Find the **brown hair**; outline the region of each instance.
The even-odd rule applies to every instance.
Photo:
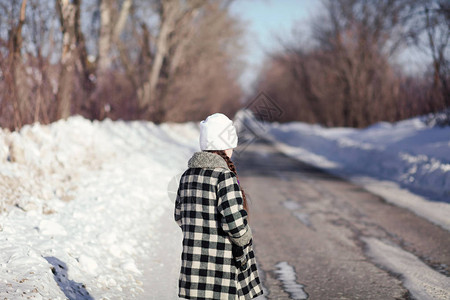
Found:
[[[214,153],[219,155],[225,160],[227,164],[229,169],[235,174],[239,182],[237,172],[234,164],[225,152],[224,150],[206,150],[204,151]],[[246,196],[240,182],[239,183],[239,185],[242,193],[243,201],[243,205],[248,215],[248,208]]]

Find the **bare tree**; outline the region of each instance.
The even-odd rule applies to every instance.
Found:
[[[380,120],[393,121],[401,117],[410,116],[415,113],[424,113],[436,108],[431,97],[426,98],[426,92],[417,92],[423,85],[423,80],[406,78],[395,66],[396,55],[404,48],[411,45],[410,39],[430,26],[419,27],[415,14],[428,1],[410,0],[383,0],[377,1],[355,0],[325,0],[323,14],[318,16],[313,23],[312,37],[315,45],[309,49],[300,43],[286,45],[281,53],[277,53],[270,58],[269,68],[264,71],[259,80],[259,88],[268,90],[284,107],[284,120],[301,120],[320,123],[331,126],[344,126],[363,127]],[[445,46],[448,42],[448,35],[438,47],[434,47],[436,55],[434,60],[443,66]],[[432,32],[429,44],[434,44],[436,33]],[[433,23],[430,18],[429,24],[438,24],[442,26],[445,22],[441,21]],[[414,95],[408,92],[415,89]],[[449,80],[444,74],[443,79]]]
[[[160,80],[161,72],[163,68],[163,64],[170,54],[175,55],[175,60],[172,60],[172,74],[178,63],[184,43],[183,39],[175,39],[181,37],[174,34],[175,31],[184,27],[188,27],[190,22],[192,22],[198,9],[208,2],[202,1],[195,1],[185,2],[177,0],[162,0],[158,5],[158,11],[160,22],[158,34],[155,40],[155,52],[150,72],[147,80],[139,91],[138,94],[139,106],[154,112],[158,110],[156,107],[155,100],[157,95],[156,91],[157,85]],[[170,53],[170,48],[175,46],[176,44],[180,50]],[[190,38],[185,35],[184,38]]]
[[[93,119],[102,119],[106,117],[127,119],[144,118],[159,122],[170,120],[183,121],[204,118],[206,114],[216,110],[232,113],[238,108],[242,97],[240,87],[237,82],[239,61],[242,50],[238,45],[242,30],[237,19],[231,17],[228,8],[230,0],[83,0],[63,0],[44,2],[38,0],[15,0],[0,4],[0,125],[17,128],[33,121],[48,122],[77,113]]]
[[[102,119],[106,117],[109,109],[111,100],[109,99],[108,95],[112,78],[115,71],[112,69],[115,59],[114,50],[118,50],[121,55],[126,56],[125,50],[120,37],[125,27],[133,4],[133,0],[126,0],[122,2],[121,7],[118,0],[99,0],[100,27],[97,44],[98,53],[96,61],[95,68],[92,72],[96,76],[95,87],[87,97],[89,100],[89,106],[88,108],[90,117],[95,118]],[[134,71],[130,70],[129,75],[132,79]],[[131,63],[127,61],[125,66],[129,66]]]
[[[204,4],[194,14],[194,19],[190,16],[184,26],[177,27],[174,33],[169,53],[166,59],[164,74],[168,74],[162,78],[158,97],[161,101],[159,112],[162,118],[177,116],[176,119],[182,121],[188,120],[188,117],[203,118],[209,113],[215,111],[222,111],[235,112],[240,105],[241,92],[236,80],[241,70],[238,66],[239,56],[243,51],[238,38],[242,32],[242,28],[238,20],[231,17],[228,12],[228,2],[215,1]],[[187,110],[189,111],[189,116],[182,116]],[[232,62],[237,63],[234,68]]]
[[[442,90],[442,93],[445,107],[450,107],[450,88],[449,84],[450,78],[450,59],[448,56],[448,48],[450,40],[450,6],[449,2],[439,1],[436,3],[428,3],[424,5],[425,25],[425,31],[427,36],[428,48],[431,53],[434,74],[433,75],[433,86],[435,90]]]
[[[59,84],[57,96],[57,114],[58,118],[66,118],[70,116],[71,112],[71,104],[74,91],[74,81],[76,80],[75,73],[76,63],[78,59],[78,47],[80,40],[80,28],[79,24],[80,20],[80,14],[81,0],[75,0],[71,1],[67,0],[56,0],[56,6],[60,21],[62,34],[63,34],[63,43],[61,57],[61,68]]]
[[[21,126],[23,121],[23,117],[28,99],[28,90],[24,83],[26,78],[22,63],[22,54],[21,56],[23,38],[22,37],[22,29],[25,22],[27,0],[22,0],[20,8],[19,18],[17,24],[12,26],[11,27],[8,33],[8,46],[7,48],[9,53],[8,57],[7,66],[8,72],[5,74],[8,87],[9,87],[8,91],[11,95],[13,100],[14,116],[14,126],[17,128]]]
[[[373,2],[369,1],[353,1],[342,0],[324,2],[329,16],[329,22],[317,22],[315,28],[315,34],[321,47],[326,50],[321,54],[322,66],[329,71],[328,76],[335,76],[334,94],[340,96],[342,115],[345,125],[358,127],[367,125],[381,119],[392,120],[395,113],[392,109],[387,109],[390,99],[395,98],[395,90],[393,78],[393,70],[389,62],[400,46],[406,43],[406,34],[400,30],[409,19],[403,17],[409,13],[411,1],[392,1],[386,0]]]
[[[123,1],[120,11],[117,15],[117,8],[118,0],[101,0],[100,9],[100,17],[101,21],[100,28],[100,33],[98,43],[98,55],[97,70],[100,74],[111,68],[112,62],[111,50],[114,44],[119,42],[119,38],[124,29],[126,22],[128,18],[133,1],[131,0],[127,0]]]

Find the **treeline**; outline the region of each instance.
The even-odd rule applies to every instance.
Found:
[[[159,0],[57,0],[51,1],[29,0],[0,0],[0,127],[14,129],[33,122],[48,123],[77,113],[91,119],[146,119],[158,122],[169,120],[178,122],[204,118],[207,114],[218,111],[231,114],[239,108],[242,95],[237,79],[241,70],[239,59],[241,52],[240,37],[243,31],[239,21],[230,15],[228,7],[231,1],[213,0]]]
[[[323,4],[323,12],[312,21],[310,40],[298,35],[294,42],[285,43],[281,51],[273,54],[268,61],[257,82],[257,89],[266,91],[278,104],[284,112],[278,121],[302,121],[322,124],[328,126],[340,126],[363,127],[378,121],[393,121],[450,108],[450,64],[449,60],[450,18],[450,2],[430,0],[325,0]],[[417,75],[406,74],[397,59],[402,55],[406,55],[405,50],[413,50],[428,58],[431,63],[425,73]]]
[[[242,55],[245,50],[241,44],[244,28],[239,20],[232,16],[229,9],[232,0],[58,0],[0,0],[0,127],[14,129],[33,122],[48,123],[77,113],[91,119],[144,119],[156,122],[200,120],[210,113],[220,111],[232,116],[243,104],[239,102],[244,96],[238,79],[243,69]],[[381,120],[392,121],[446,109],[450,113],[450,64],[449,60],[450,20],[450,2],[442,0],[323,0],[323,11],[312,21],[307,40],[300,33],[295,40],[282,44],[282,50],[270,56],[255,85],[254,96],[262,91],[273,99],[282,111],[280,121],[303,121],[332,126],[363,127]],[[398,58],[412,49],[429,59],[428,69],[421,74],[406,73]]]

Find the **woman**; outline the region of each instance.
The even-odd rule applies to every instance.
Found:
[[[245,195],[239,185],[235,167],[230,159],[234,148],[237,146],[237,134],[231,120],[221,113],[217,113],[210,116],[200,123],[200,144],[201,152],[196,152],[188,162],[188,168],[181,177],[176,199],[174,216],[183,233],[182,265],[179,280],[179,297],[190,299],[251,299],[263,293],[258,275],[254,253],[252,249],[252,234],[247,221],[247,205]]]

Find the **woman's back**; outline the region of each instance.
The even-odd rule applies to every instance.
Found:
[[[196,152],[189,161],[188,168],[182,175],[177,195],[175,211],[175,219],[183,232],[183,240],[182,263],[179,282],[179,296],[191,299],[234,299],[239,297],[252,298],[262,293],[251,243],[251,230],[247,223],[247,213],[244,208],[242,194],[235,174],[231,171],[223,158],[216,154],[207,152]],[[245,259],[245,264],[237,260],[233,252],[237,247],[243,250],[242,254]]]

